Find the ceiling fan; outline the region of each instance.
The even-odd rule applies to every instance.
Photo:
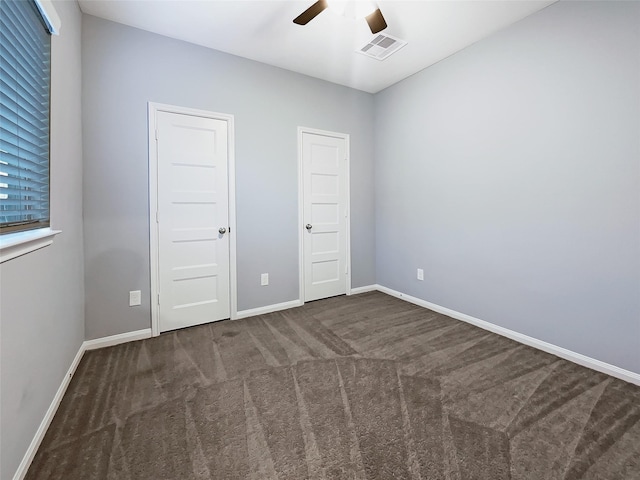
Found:
[[[300,15],[293,20],[293,22],[299,25],[305,25],[323,11],[330,6],[328,0],[318,0]],[[377,8],[372,12],[365,16],[365,18],[372,33],[375,34],[387,28],[387,24],[379,8]]]

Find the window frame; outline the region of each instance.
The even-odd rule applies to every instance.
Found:
[[[47,225],[37,224],[30,225],[28,224],[3,227],[0,233],[0,263],[45,247],[52,244],[54,237],[62,231],[51,229],[51,165],[52,161],[51,154],[51,132],[52,128],[51,121],[51,102],[53,95],[53,63],[54,43],[51,37],[49,44],[50,69],[49,74],[49,106],[48,110],[49,130],[49,152],[48,156],[49,168],[48,182],[49,186],[48,192],[49,218]],[[62,22],[51,0],[33,0],[51,36],[59,35]]]

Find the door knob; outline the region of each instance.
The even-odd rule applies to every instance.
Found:
[[[312,229],[312,225],[310,224],[306,224],[305,228],[309,231]]]
[[[222,235],[226,233],[227,229],[225,227],[221,227],[220,229],[219,227],[219,233]]]

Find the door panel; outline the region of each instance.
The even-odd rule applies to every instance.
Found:
[[[220,227],[228,229],[228,180],[227,121],[159,111],[156,116],[158,164],[158,252],[159,322],[161,332],[228,318],[230,313],[229,294],[229,233],[219,234]]]
[[[345,138],[302,132],[303,217],[305,230],[303,234],[304,290],[304,301],[310,301],[346,293],[348,269],[347,260],[347,219],[348,213],[347,142]]]

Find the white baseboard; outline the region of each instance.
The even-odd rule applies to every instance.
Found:
[[[265,314],[287,309],[301,306],[304,303],[300,300],[292,300],[294,301],[285,302],[277,304],[269,305],[252,309],[238,311],[236,315],[236,319],[240,319],[258,315]]]
[[[351,288],[350,293],[349,291],[348,295],[352,295],[364,293],[378,290],[378,285],[373,284],[373,285]]]
[[[623,380],[640,386],[640,374],[618,367],[584,355],[517,332],[468,315],[394,290],[377,284],[376,289],[382,292],[409,302],[473,325],[511,339],[515,341],[555,355],[564,359]]]
[[[151,329],[150,328],[129,332],[85,341],[83,345],[84,345],[85,350],[92,350],[116,345],[120,344],[149,338],[152,336]]]
[[[61,384],[56,393],[25,454],[12,480],[23,480],[48,429],[76,370],[80,362],[85,351],[83,343],[80,347],[69,369],[62,380]]]
[[[46,413],[12,480],[23,480],[47,431],[51,423],[74,374],[85,352],[87,351],[151,337],[151,328],[85,341],[81,345],[68,371],[64,377]]]

